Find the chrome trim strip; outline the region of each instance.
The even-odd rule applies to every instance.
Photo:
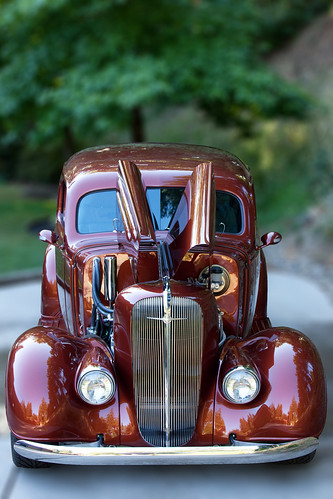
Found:
[[[166,276],[163,279],[163,302],[164,322],[165,326],[164,331],[164,377],[165,391],[164,389],[165,397],[164,411],[165,423],[165,446],[170,448],[171,444],[170,436],[171,432],[170,411],[171,403],[170,399],[171,377],[171,310],[171,293],[170,278]]]
[[[167,277],[171,278],[174,272],[173,269],[173,265],[172,258],[170,252],[169,246],[164,242],[159,242],[157,247],[158,251],[158,257],[159,275],[160,279]]]
[[[62,464],[89,465],[181,465],[238,464],[246,464],[276,462],[301,457],[315,451],[318,445],[318,438],[309,437],[299,440],[282,443],[272,444],[237,442],[237,444],[224,446],[180,447],[96,447],[96,443],[57,445],[38,443],[25,440],[18,440],[14,445],[15,451],[23,457],[34,460],[44,462]]]

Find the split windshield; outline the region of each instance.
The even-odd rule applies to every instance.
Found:
[[[124,229],[115,189],[108,189],[89,192],[81,198],[78,204],[77,213],[76,226],[79,233],[85,234],[100,233],[118,231],[123,231]],[[147,188],[146,194],[155,230],[168,230],[185,188],[165,187],[158,188]],[[216,191],[216,233],[224,233],[239,234],[242,230],[243,221],[241,204],[238,198],[232,194],[224,191]]]

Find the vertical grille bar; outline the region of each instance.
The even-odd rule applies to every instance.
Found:
[[[143,437],[148,443],[158,446],[177,446],[182,445],[189,441],[194,431],[197,416],[201,375],[202,346],[203,336],[203,320],[200,306],[194,301],[187,298],[177,297],[171,297],[171,319],[170,323],[165,323],[163,297],[152,297],[141,300],[134,305],[132,315],[132,358],[134,393],[139,428]]]

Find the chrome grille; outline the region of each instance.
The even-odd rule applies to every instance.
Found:
[[[138,423],[140,431],[144,439],[149,443],[156,446],[179,446],[189,442],[194,430],[197,416],[201,375],[202,348],[203,336],[203,320],[200,306],[194,301],[187,298],[177,297],[171,297],[171,321],[165,320],[163,301],[163,297],[153,297],[141,300],[134,305],[132,313],[132,357],[134,392]]]

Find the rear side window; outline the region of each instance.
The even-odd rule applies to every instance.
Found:
[[[122,219],[117,199],[116,191],[115,189],[111,190],[109,189],[90,192],[81,198],[78,204],[77,211],[76,226],[79,233],[85,234],[111,232],[115,230],[120,231],[124,230]]]

